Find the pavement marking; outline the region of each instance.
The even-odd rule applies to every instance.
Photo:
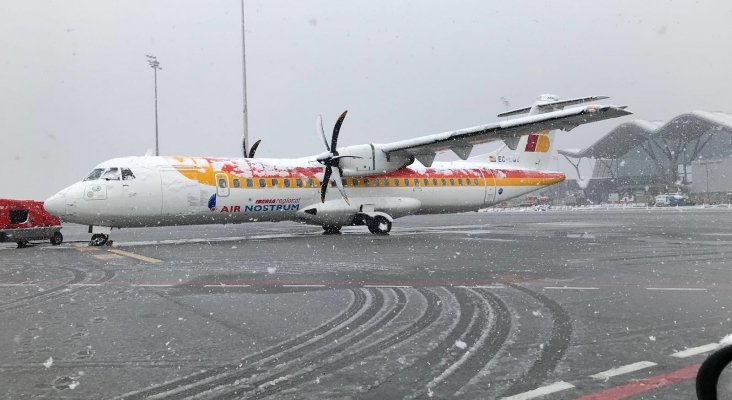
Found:
[[[615,387],[580,397],[575,400],[611,400],[622,399],[670,385],[676,384],[683,381],[695,378],[699,368],[700,363],[692,366],[673,371],[669,373],[635,381],[629,384]]]
[[[38,284],[30,283],[3,283],[5,284],[0,284],[0,287],[16,287],[31,286],[35,286]]]
[[[123,255],[113,254],[106,253],[108,254],[97,254],[93,255],[94,257],[98,259],[105,260],[123,258]]]
[[[412,288],[412,286],[404,285],[363,285],[363,287],[368,288]]]
[[[597,290],[600,288],[596,287],[580,287],[560,286],[562,287],[556,286],[547,286],[549,287],[545,287],[542,289],[557,290]]]
[[[113,253],[131,258],[150,263],[157,264],[163,261],[158,259],[153,258],[122,250],[116,249],[107,250]]]
[[[231,287],[251,287],[251,285],[243,284],[211,284],[207,285],[204,285],[205,289],[207,287],[224,287],[222,288]]]
[[[508,397],[501,398],[504,400],[526,400],[541,397],[550,394],[569,389],[576,387],[568,382],[560,381],[549,385],[545,386],[529,391],[521,393]]]
[[[77,245],[76,244],[75,249],[81,252],[92,252],[100,250],[94,247],[91,247],[88,245]]]
[[[701,354],[715,350],[720,347],[718,343],[712,343],[705,345],[691,348],[671,354],[670,357],[681,358],[685,358],[700,354]]]
[[[172,287],[175,285],[169,284],[131,284],[132,287]]]
[[[646,287],[646,290],[665,291],[705,291],[708,289],[704,288],[690,288],[668,287]]]
[[[279,286],[283,287],[326,287],[326,285],[318,284],[284,284]]]
[[[502,285],[478,285],[468,286],[463,285],[459,286],[455,286],[459,288],[470,289],[502,289],[506,287]]]
[[[103,284],[95,283],[76,283],[74,284],[70,284],[69,286],[91,287],[100,286]]]
[[[647,368],[652,367],[657,365],[656,363],[648,361],[642,361],[618,367],[613,368],[590,376],[596,379],[608,380],[609,378],[633,372],[641,370]]]

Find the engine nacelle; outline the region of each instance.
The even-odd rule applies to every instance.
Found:
[[[354,176],[373,175],[380,174],[400,169],[413,163],[415,158],[411,156],[396,156],[392,155],[388,157],[378,144],[364,144],[345,147],[337,150],[340,156],[356,156],[340,158],[339,164],[342,170],[344,176]]]

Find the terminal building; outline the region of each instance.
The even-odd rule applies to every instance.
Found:
[[[695,203],[719,203],[732,201],[732,115],[720,112],[693,111],[675,117],[667,122],[636,120],[621,124],[606,134],[589,147],[582,149],[564,149],[559,151],[575,168],[577,180],[571,179],[572,173],[567,174],[568,180],[541,193],[550,197],[558,204],[592,204],[620,202],[651,203],[657,194],[682,193]],[[592,175],[585,177],[580,173],[583,161],[593,163]]]

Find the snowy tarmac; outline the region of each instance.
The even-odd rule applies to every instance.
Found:
[[[685,399],[694,397],[694,376],[699,364],[732,329],[732,212],[723,208],[674,212],[650,210],[534,212],[499,212],[410,217],[396,220],[390,236],[373,236],[363,227],[344,228],[342,235],[325,236],[320,228],[284,222],[112,231],[113,247],[89,248],[86,227],[64,227],[65,243],[57,248],[45,243],[23,249],[0,243],[0,384],[5,398],[267,398],[290,399],[351,398],[585,399],[644,398]]]

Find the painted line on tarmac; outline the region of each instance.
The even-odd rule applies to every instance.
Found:
[[[676,352],[670,355],[671,357],[680,358],[685,358],[713,351],[720,347],[718,343],[712,343],[706,345],[690,348],[682,351]]]
[[[99,283],[74,283],[76,284],[71,284],[68,286],[90,287],[102,286],[103,285]]]
[[[550,385],[544,386],[533,390],[502,398],[502,400],[527,400],[536,398],[576,387],[568,382],[560,381]]]
[[[466,289],[501,289],[506,288],[505,286],[501,285],[474,285],[470,286],[466,285],[460,285],[462,286],[457,286],[455,287]]]
[[[115,259],[124,258],[124,256],[116,254],[112,254],[106,253],[108,254],[94,254],[93,257],[94,257],[101,260],[106,260]]]
[[[364,288],[412,288],[412,286],[404,285],[363,285]]]
[[[597,290],[600,288],[596,287],[580,287],[560,286],[546,286],[548,287],[543,287],[543,289],[554,290]]]
[[[279,286],[284,287],[313,287],[322,288],[326,287],[326,285],[318,284],[284,284]]]
[[[615,387],[594,393],[580,397],[576,400],[611,400],[622,399],[660,388],[666,386],[676,384],[683,381],[695,378],[700,365],[700,363],[692,366],[676,370],[672,372],[643,379],[624,385]]]
[[[204,288],[217,287],[221,288],[232,287],[236,288],[247,287],[251,287],[251,285],[245,284],[207,284],[209,285],[204,285]]]
[[[175,285],[169,284],[131,284],[132,287],[172,287]]]
[[[161,260],[145,256],[130,252],[122,250],[116,249],[110,249],[108,251],[119,255],[139,260],[145,262],[155,264],[163,262]]]
[[[646,287],[646,290],[659,291],[705,291],[708,289],[704,288],[699,288],[677,287]]]
[[[656,363],[648,361],[641,361],[635,363],[629,364],[622,366],[613,368],[590,376],[595,379],[607,380],[613,377],[629,373],[652,367],[657,365]]]

